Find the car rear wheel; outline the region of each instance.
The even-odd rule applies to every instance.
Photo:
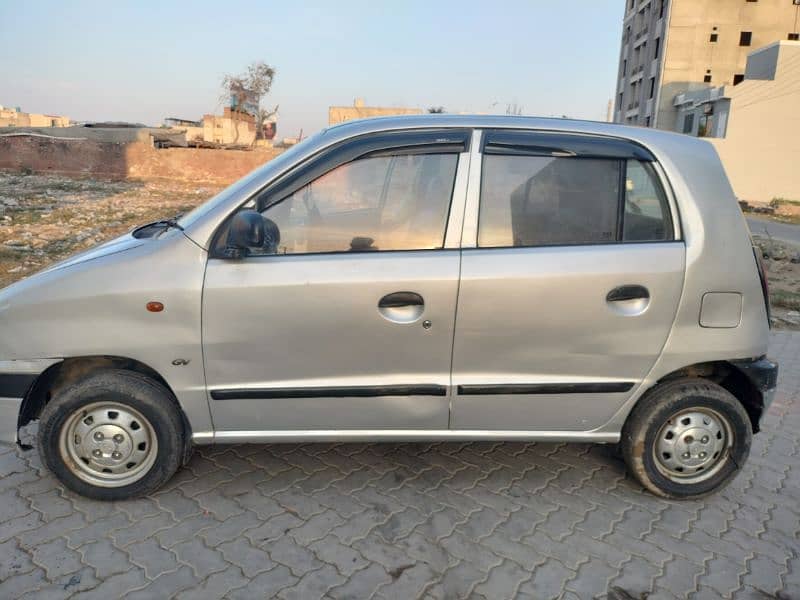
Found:
[[[95,373],[59,391],[44,408],[40,417],[38,442],[41,459],[65,486],[85,496],[103,500],[125,499],[148,494],[164,484],[177,470],[183,454],[183,426],[173,395],[156,381],[138,373],[121,370],[104,370]]]
[[[629,417],[623,429],[621,442],[622,454],[632,474],[646,488],[659,496],[671,498],[696,498],[715,492],[729,483],[738,473],[748,457],[752,438],[752,428],[748,415],[739,401],[725,389],[710,381],[699,379],[682,379],[666,383],[650,392],[639,403]]]

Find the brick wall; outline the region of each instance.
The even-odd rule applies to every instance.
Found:
[[[238,179],[276,156],[281,151],[269,148],[257,148],[248,151],[236,150],[182,148],[155,149],[144,143],[134,143],[127,146],[127,176],[132,178],[147,179],[165,178],[220,183],[230,183]]]
[[[34,136],[0,136],[0,169],[13,170],[29,170],[41,173],[120,178],[154,179],[165,178],[224,184],[233,182],[277,155],[279,150],[258,148],[251,151],[181,148],[155,149],[143,142],[124,143],[104,142],[83,139],[74,140]]]

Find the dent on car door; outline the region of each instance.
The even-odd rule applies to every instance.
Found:
[[[458,245],[461,224],[451,210],[451,201],[462,205],[464,185],[454,194],[457,178],[466,179],[466,133],[433,133],[406,138],[389,136],[383,146],[352,157],[344,147],[339,157],[328,157],[325,169],[313,164],[305,168],[315,176],[295,175],[294,185],[269,188],[254,202],[274,233],[266,247],[251,248],[243,260],[209,259],[203,301],[204,351],[214,424],[217,431],[339,430],[448,428],[450,367],[460,256]]]
[[[480,202],[472,240],[465,238],[453,360],[453,383],[458,392],[453,403],[452,428],[586,432],[604,424],[633,392],[655,362],[671,329],[682,287],[684,267],[684,244],[676,239],[672,210],[649,152],[628,142],[578,135],[488,131],[484,136],[480,190],[471,190],[469,202]]]

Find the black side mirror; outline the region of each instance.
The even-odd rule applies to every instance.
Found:
[[[261,214],[253,210],[242,210],[234,215],[229,227],[224,254],[227,258],[238,259],[247,256],[250,247],[263,247],[265,236],[265,221]]]

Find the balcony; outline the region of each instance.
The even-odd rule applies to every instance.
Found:
[[[637,82],[643,78],[644,74],[644,65],[639,65],[632,68],[629,78],[629,82],[632,84]]]
[[[628,103],[626,108],[625,117],[628,118],[638,116],[640,104],[638,100]]]
[[[648,36],[649,31],[648,27],[644,27],[635,33],[633,47],[635,48],[639,46],[644,42],[645,42]]]

